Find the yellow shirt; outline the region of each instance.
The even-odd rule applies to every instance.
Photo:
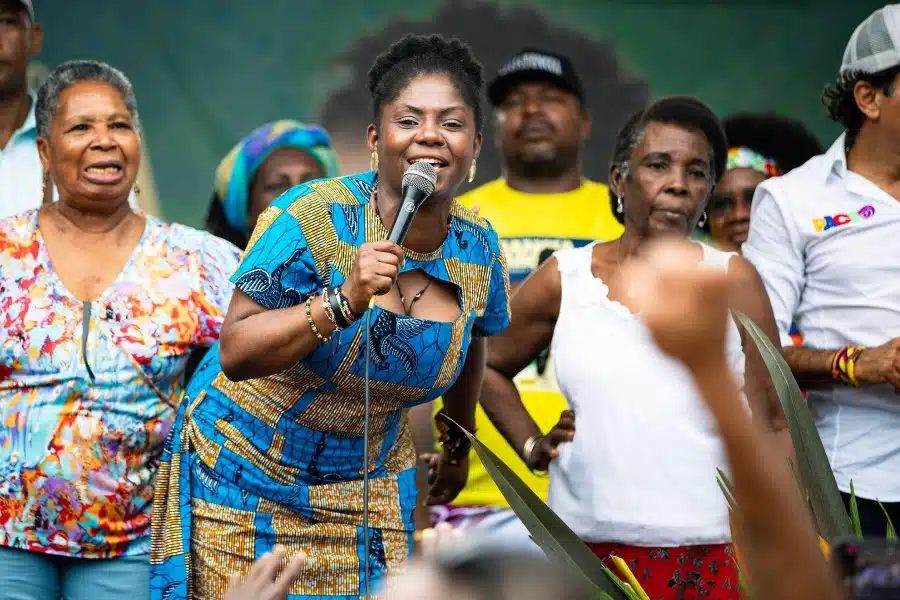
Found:
[[[467,193],[458,200],[468,207],[480,207],[479,215],[485,217],[497,231],[508,262],[510,281],[518,284],[536,268],[542,252],[582,246],[596,240],[607,241],[621,236],[622,228],[612,213],[607,186],[586,180],[577,190],[558,194],[527,194],[511,189],[503,179],[497,179]],[[534,361],[515,378],[524,405],[544,433],[549,431],[568,406],[557,385],[551,357],[540,375]],[[477,437],[514,471],[537,494],[546,502],[547,478],[533,475],[525,466],[517,451],[512,449],[491,423],[479,404],[476,410]],[[508,504],[472,450],[467,486],[453,503],[462,506],[487,506],[508,508]],[[435,403],[435,411],[439,410],[442,404],[439,398]]]

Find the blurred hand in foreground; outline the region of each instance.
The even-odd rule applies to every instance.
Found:
[[[727,271],[706,266],[701,263],[702,254],[697,244],[684,241],[667,240],[653,243],[642,255],[631,260],[622,270],[628,297],[625,304],[642,319],[663,351],[693,370],[704,367],[711,362],[723,363],[729,300],[729,281]]]
[[[253,565],[250,572],[246,577],[234,576],[230,579],[225,600],[283,600],[287,597],[290,587],[299,577],[306,564],[307,557],[302,551],[296,552],[287,563],[279,576],[278,572],[287,555],[284,546],[276,546],[271,553],[260,558]]]

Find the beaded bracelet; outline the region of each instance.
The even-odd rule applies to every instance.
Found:
[[[330,337],[323,336],[317,327],[312,316],[311,311],[311,307],[314,295],[310,295],[306,301],[306,317],[311,329],[317,338],[323,343],[330,341]]]
[[[856,363],[859,357],[866,348],[863,346],[846,345],[836,353],[832,363],[832,378],[845,384],[857,387],[859,383],[855,375],[855,371]]]

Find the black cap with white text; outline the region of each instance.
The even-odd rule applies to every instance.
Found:
[[[553,84],[566,91],[575,95],[582,104],[586,101],[583,85],[570,60],[566,57],[545,50],[533,48],[525,48],[517,54],[501,68],[487,89],[489,100],[494,107],[500,105],[511,88],[521,83],[543,81]]]

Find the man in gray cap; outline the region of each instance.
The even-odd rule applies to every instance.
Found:
[[[44,191],[44,180],[37,152],[34,108],[35,98],[28,88],[27,71],[29,60],[40,51],[43,37],[42,27],[34,21],[34,11],[31,0],[0,0],[0,217],[12,215],[39,205]]]
[[[900,288],[900,92],[900,3],[876,10],[855,29],[846,48],[836,83],[824,87],[823,101],[831,118],[846,129],[826,153],[781,177],[770,178],[758,186],[753,200],[749,238],[743,248],[745,257],[753,263],[765,283],[782,337],[784,354],[802,388],[808,389],[808,400],[839,487],[848,503],[851,481],[857,495],[864,535],[885,536],[887,522],[877,500],[882,502],[895,525],[900,526]],[[793,318],[804,335],[804,346],[792,347],[788,331]]]

